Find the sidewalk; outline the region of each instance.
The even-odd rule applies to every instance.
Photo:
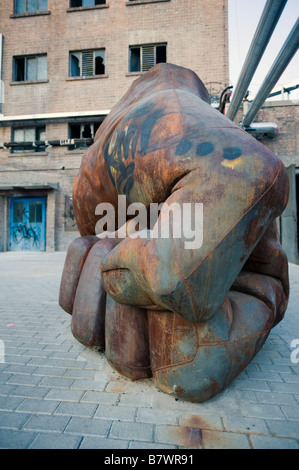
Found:
[[[29,449],[98,449],[182,449],[193,448],[220,449],[224,448],[241,449],[299,449],[299,351],[299,266],[290,264],[291,296],[285,319],[273,329],[265,344],[252,362],[225,392],[207,402],[196,404],[181,401],[157,390],[150,379],[132,382],[112,371],[103,354],[86,349],[74,339],[70,329],[71,317],[58,306],[58,292],[65,253],[8,253],[0,253],[0,448]],[[293,339],[298,339],[297,347],[290,347]]]

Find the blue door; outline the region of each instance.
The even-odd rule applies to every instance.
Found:
[[[12,251],[44,251],[46,247],[46,198],[17,198],[11,199],[10,214],[10,226],[9,249]]]

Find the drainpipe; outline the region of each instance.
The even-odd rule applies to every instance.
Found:
[[[4,83],[2,79],[2,73],[3,55],[3,34],[0,33],[0,116],[2,113],[2,104],[4,101]]]
[[[241,71],[232,99],[227,111],[226,116],[233,121],[237,113],[253,76],[264,52],[275,28],[277,23],[288,0],[268,0],[265,6],[254,36]]]
[[[264,102],[268,97],[271,91],[277,82],[279,78],[298,49],[299,41],[299,20],[298,18],[295,24],[287,38],[276,59],[267,75],[250,107],[243,120],[242,126],[245,127],[250,125]]]

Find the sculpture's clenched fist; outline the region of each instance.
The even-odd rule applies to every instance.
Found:
[[[73,197],[75,216],[81,236],[69,246],[61,282],[60,306],[72,315],[72,330],[75,337],[86,346],[105,350],[106,357],[115,370],[133,379],[151,377],[160,389],[191,401],[204,401],[225,388],[248,364],[263,344],[272,328],[282,318],[287,306],[289,292],[287,259],[279,242],[276,219],[285,208],[288,197],[288,181],[284,165],[273,153],[209,105],[208,92],[198,77],[190,70],[169,64],[159,64],[135,81],[124,97],[111,111],[97,132],[94,143],[83,157],[80,172],[74,183]],[[127,207],[143,207],[148,216],[144,227],[132,227],[132,210],[120,215],[119,196],[125,196]],[[114,209],[112,224],[116,231],[97,238],[95,229],[105,216],[98,208],[103,203]],[[188,233],[196,234],[201,227],[201,243],[197,246],[187,245]],[[150,216],[152,206],[163,208],[154,222]],[[201,225],[197,225],[196,206],[203,209]],[[163,207],[172,207],[172,212],[164,211]]]

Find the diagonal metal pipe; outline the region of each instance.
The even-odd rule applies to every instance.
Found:
[[[226,115],[229,119],[233,120],[237,113],[243,99],[248,89],[248,87],[259,63],[284,8],[288,0],[267,0],[254,36],[241,71],[231,102],[227,110]]]
[[[259,90],[243,120],[242,126],[245,127],[250,125],[264,102],[268,97],[271,91],[277,82],[279,78],[298,49],[299,41],[299,18],[296,22],[279,53],[270,70],[264,80]]]

